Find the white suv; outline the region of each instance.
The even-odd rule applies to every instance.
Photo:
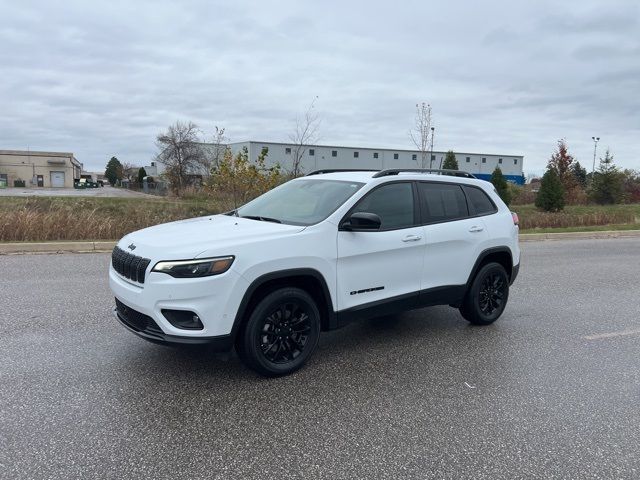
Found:
[[[153,226],[125,236],[114,249],[109,275],[116,302],[115,315],[131,332],[157,343],[212,344],[216,350],[229,350],[234,346],[245,363],[258,372],[268,376],[287,374],[301,367],[315,350],[321,330],[337,329],[353,319],[378,316],[434,305],[449,305],[460,310],[463,317],[473,324],[487,325],[498,319],[506,307],[510,286],[519,272],[518,219],[500,199],[492,185],[464,172],[398,169],[378,171],[320,171],[289,181],[232,212]]]

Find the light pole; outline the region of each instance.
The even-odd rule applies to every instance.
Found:
[[[600,139],[600,137],[593,137],[592,135],[592,139],[594,142],[594,150],[593,159],[592,174],[593,174],[595,170],[596,152],[597,148],[597,144]]]
[[[433,154],[434,133],[435,128],[436,127],[431,127],[431,137],[430,154],[430,158],[429,156],[430,162],[430,169],[432,168]]]

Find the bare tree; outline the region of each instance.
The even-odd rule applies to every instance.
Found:
[[[430,141],[434,132],[431,127],[431,105],[423,102],[420,104],[416,104],[416,111],[415,124],[413,129],[409,131],[409,137],[421,154],[421,168],[426,168],[426,161],[429,150]]]
[[[214,126],[215,130],[213,137],[212,144],[212,150],[209,157],[209,164],[207,165],[209,172],[213,169],[217,169],[219,167],[220,163],[224,156],[226,145],[227,138],[225,135],[225,128],[219,128],[218,126]]]
[[[292,149],[292,165],[291,174],[295,177],[302,173],[300,165],[309,145],[317,141],[320,122],[319,116],[314,109],[315,101],[319,98],[316,96],[310,104],[302,118],[296,117],[296,126],[294,132],[289,135],[289,139],[294,145]]]
[[[139,167],[130,162],[124,161],[122,163],[122,178],[130,181],[134,179],[137,175],[139,168]]]
[[[177,121],[174,125],[169,126],[167,131],[160,133],[157,137],[156,144],[159,151],[156,157],[157,161],[165,166],[165,172],[175,193],[180,193],[187,184],[190,175],[201,174],[206,163],[206,157],[200,137],[200,130],[194,123]]]

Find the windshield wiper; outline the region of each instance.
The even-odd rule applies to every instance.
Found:
[[[240,218],[247,218],[249,219],[263,221],[277,223],[282,223],[280,220],[273,218],[261,216],[257,216],[248,215],[244,216],[240,216]]]

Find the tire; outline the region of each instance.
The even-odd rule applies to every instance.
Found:
[[[281,288],[266,295],[255,307],[240,331],[236,340],[236,349],[243,362],[250,368],[262,375],[270,377],[290,374],[304,365],[316,348],[320,332],[320,313],[314,300],[306,291],[296,288]]]
[[[497,263],[488,263],[480,268],[473,280],[469,289],[460,307],[460,312],[466,320],[475,325],[489,325],[498,319],[504,311],[508,300],[509,290],[509,278],[503,266]]]

